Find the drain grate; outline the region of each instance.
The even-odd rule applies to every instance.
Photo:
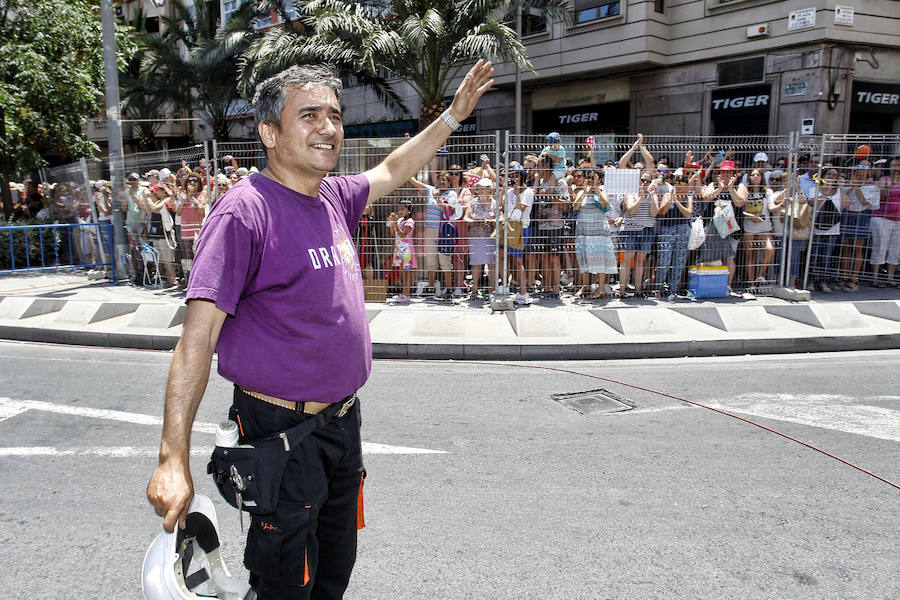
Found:
[[[553,400],[565,405],[582,414],[588,415],[595,414],[611,414],[631,410],[637,406],[634,402],[606,389],[601,388],[585,391],[550,395]]]

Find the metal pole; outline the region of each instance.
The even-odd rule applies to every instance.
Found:
[[[219,196],[218,177],[218,165],[217,160],[218,154],[217,141],[214,137],[212,141],[213,154],[212,161],[209,165],[213,178],[214,193],[213,200],[211,204],[218,200]]]
[[[207,167],[207,172],[206,176],[207,180],[205,183],[205,191],[208,195],[211,185],[212,169],[212,165],[209,158],[209,149],[208,140],[204,140],[203,145],[203,151],[204,157]]]
[[[517,136],[521,134],[522,112],[522,104],[521,69],[516,62],[515,73],[515,125],[514,129]],[[521,41],[522,35],[522,9],[520,4],[516,12],[516,29],[517,39]]]
[[[91,218],[91,223],[99,223],[99,220],[96,205],[94,201],[93,190],[91,187],[86,159],[82,157],[79,161],[86,194],[90,202]],[[107,262],[107,257],[99,236],[100,228],[95,228],[96,238],[94,241],[94,247],[98,252],[100,258],[100,262]]]
[[[499,242],[500,212],[499,208],[503,190],[505,186],[506,177],[504,177],[504,186],[497,185],[496,190],[495,230],[495,251],[494,255],[496,257],[494,268],[494,278],[493,285],[495,294],[499,293],[499,280],[500,282],[499,269],[500,265],[499,256],[500,249]],[[494,139],[494,161],[495,169],[499,176],[501,163],[500,154],[500,131],[496,129]],[[504,168],[504,175],[506,175],[505,166]]]
[[[112,218],[113,222],[115,250],[114,259],[119,265],[118,273],[126,273],[124,265],[119,262],[127,251],[127,242],[125,237],[121,207],[122,203],[121,190],[124,184],[124,163],[122,139],[118,73],[116,61],[116,46],[114,12],[112,0],[101,0],[102,34],[104,57],[104,71],[106,83],[105,91],[110,169],[110,178],[113,206]]]
[[[807,254],[805,264],[805,272],[803,278],[802,286],[805,290],[809,284],[808,282],[811,262],[813,252],[815,233],[815,220],[817,209],[816,202],[819,191],[819,181],[821,181],[822,165],[824,157],[826,142],[826,134],[822,134],[820,147],[819,160],[816,166],[817,171],[816,184],[816,198],[812,199],[813,205],[813,213],[810,225],[810,234],[807,246]]]
[[[793,230],[793,208],[796,191],[797,163],[797,142],[799,137],[795,132],[791,132],[789,138],[789,148],[787,170],[787,183],[783,217],[782,254],[780,264],[780,270],[778,284],[785,288],[790,280],[789,272],[791,267],[792,234]]]

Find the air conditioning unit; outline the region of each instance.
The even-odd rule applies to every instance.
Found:
[[[747,37],[749,38],[766,36],[770,35],[770,27],[768,23],[764,23],[762,24],[754,25],[747,27]]]

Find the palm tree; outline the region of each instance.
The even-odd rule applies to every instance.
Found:
[[[419,128],[423,128],[437,118],[444,109],[449,85],[473,59],[485,57],[513,62],[525,70],[534,70],[514,30],[505,24],[518,7],[539,9],[550,19],[571,19],[572,0],[375,0],[365,4],[343,0],[314,0],[296,7],[302,12],[304,25],[313,35],[302,35],[286,30],[260,40],[244,57],[241,70],[242,90],[245,82],[253,79],[257,70],[268,72],[277,71],[277,66],[302,62],[329,62],[353,67],[356,73],[376,75],[381,69],[408,83],[420,98]]]
[[[152,149],[157,132],[162,125],[163,107],[156,95],[152,83],[143,76],[141,66],[150,40],[152,36],[146,29],[147,17],[141,6],[136,11],[132,24],[134,30],[132,35],[137,46],[137,51],[119,75],[122,102],[121,107],[123,115],[127,118],[135,121],[138,135],[138,144],[141,149]]]
[[[257,84],[293,65],[327,63],[334,66],[345,85],[358,85],[370,88],[379,100],[390,107],[406,113],[408,109],[394,90],[376,68],[367,62],[347,44],[336,42],[316,33],[316,18],[310,18],[291,22],[287,17],[287,12],[282,9],[278,11],[282,16],[282,26],[270,28],[245,51],[239,60],[238,71],[238,90],[248,102],[252,99]]]
[[[267,14],[269,2],[252,2],[242,5],[220,29],[219,24],[218,1],[196,1],[190,9],[180,0],[172,0],[175,17],[161,17],[163,33],[159,38],[147,37],[140,77],[149,84],[149,93],[159,104],[168,103],[178,109],[199,110],[211,127],[215,138],[224,140],[229,138],[228,125],[228,110],[240,98],[236,85],[238,58],[260,34],[253,26],[254,20]]]

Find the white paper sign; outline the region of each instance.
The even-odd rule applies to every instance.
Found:
[[[854,23],[854,8],[850,6],[846,6],[836,5],[834,13],[834,24],[839,25],[852,26]]]
[[[816,7],[794,11],[789,14],[788,31],[814,27],[815,27],[815,23]]]
[[[637,194],[639,190],[640,182],[641,169],[630,169],[608,168],[604,170],[604,190],[608,195],[617,194]]]

